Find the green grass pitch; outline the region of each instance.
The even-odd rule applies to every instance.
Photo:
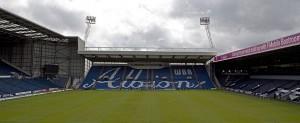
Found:
[[[44,95],[31,97],[8,101],[0,102],[0,123],[300,123],[300,105],[271,100],[265,100],[250,96],[216,90],[212,91],[200,90],[194,91],[73,91]]]

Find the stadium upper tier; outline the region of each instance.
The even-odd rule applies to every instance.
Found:
[[[140,47],[84,47],[84,43],[79,43],[79,48],[80,46],[78,53],[85,56],[87,58],[92,61],[101,62],[134,62],[138,61],[159,62],[172,62],[181,63],[181,62],[185,63],[189,62],[204,63],[212,58],[217,54],[216,49],[208,48],[162,48]]]
[[[93,66],[90,70],[84,81],[81,86],[82,88],[87,89],[93,88],[100,89],[208,89],[214,87],[212,83],[209,78],[208,74],[204,66],[192,66],[175,66],[165,67],[158,69],[135,69],[128,66]]]

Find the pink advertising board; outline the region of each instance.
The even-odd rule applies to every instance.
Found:
[[[232,59],[241,57],[246,56],[257,54],[269,51],[271,51],[279,49],[293,46],[298,45],[300,44],[300,33],[298,33],[296,34],[284,37],[274,40],[261,44],[243,49],[235,51],[221,55],[217,56],[214,57],[214,62],[217,62]]]

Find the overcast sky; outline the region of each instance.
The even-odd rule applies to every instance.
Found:
[[[83,38],[85,29],[85,16],[92,15],[97,17],[96,25],[93,24],[88,42],[88,46],[99,46],[104,47],[108,46],[127,47],[160,47],[183,48],[208,48],[209,45],[204,28],[199,25],[199,17],[208,16],[212,19],[210,27],[213,40],[220,54],[230,51],[261,43],[284,36],[300,32],[300,0],[0,0],[0,7],[33,21],[52,30],[63,34],[67,36],[78,36]]]

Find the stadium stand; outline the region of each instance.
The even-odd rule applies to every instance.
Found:
[[[294,91],[299,89],[297,88],[300,88],[300,80],[288,80],[260,79],[249,79],[251,78],[245,79],[238,79],[238,77],[233,77],[231,78],[236,78],[236,80],[231,79],[230,81],[226,80],[220,80],[224,82],[223,84],[225,89],[237,92],[239,92],[262,97],[272,98],[288,100],[295,101],[299,101],[299,95],[293,99],[292,99],[288,97],[290,96],[288,95],[298,93]]]
[[[55,88],[63,88],[61,87],[56,85],[51,82],[51,81],[44,78],[30,78],[20,71],[6,63],[1,60],[0,63],[0,97],[4,98],[6,97],[23,95],[26,94],[39,91],[45,91],[50,89],[50,88],[54,89]]]
[[[300,33],[281,38],[251,47],[228,53],[214,57],[216,53],[215,49],[197,48],[157,48],[135,47],[86,47],[85,42],[78,37],[67,37],[43,27],[23,18],[13,14],[0,8],[0,59],[0,98],[21,95],[29,93],[42,92],[57,88],[74,88],[106,90],[117,89],[138,89],[177,90],[223,88],[232,91],[268,98],[273,98],[300,102]],[[128,65],[96,65],[97,62],[106,63],[122,62]],[[45,69],[47,65],[50,66],[54,65],[57,69],[48,71]],[[189,63],[203,65],[170,65],[174,63],[188,64]],[[143,68],[143,65],[147,66],[156,66],[153,68]],[[141,68],[136,68],[139,64]]]
[[[0,60],[0,77],[10,76],[12,73],[16,73],[24,75],[24,73],[23,73],[17,69],[7,64],[1,59]]]
[[[153,80],[154,88],[157,89],[174,89],[175,83],[171,77],[172,76],[171,68],[169,68],[165,67],[167,68],[158,69],[154,69],[153,72],[153,78],[152,76]],[[174,71],[173,77],[177,78],[175,77],[175,73]],[[173,70],[175,71],[175,69],[172,69]],[[175,78],[174,80],[176,80]],[[177,86],[176,87],[177,89]]]
[[[54,92],[68,90],[74,85],[83,79],[84,75],[84,57],[78,54],[78,43],[82,41],[77,37],[67,37],[33,22],[1,8],[0,9],[0,97],[0,101],[5,100]]]
[[[212,65],[214,69],[215,79],[213,79],[221,84],[220,88],[223,88],[227,90],[253,95],[265,98],[271,98],[283,100],[287,100],[295,102],[300,102],[300,63],[299,65],[300,57],[300,33],[284,37],[268,42],[251,47],[232,52],[215,57]]]
[[[166,67],[158,69],[139,69],[133,68],[129,66],[93,66],[90,70],[82,84],[81,88],[88,89],[92,88],[101,89],[209,89],[214,87],[208,76],[208,74],[204,66],[174,66]]]

